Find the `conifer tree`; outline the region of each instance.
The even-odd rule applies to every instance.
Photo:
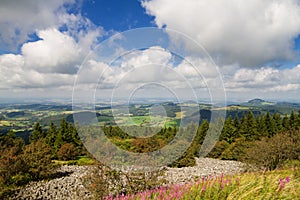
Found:
[[[242,112],[242,117],[240,121],[239,132],[239,136],[245,138],[246,138],[246,137],[248,133],[248,127],[247,127],[248,125],[247,118],[245,114],[243,113]]]
[[[282,119],[280,115],[281,114],[275,113],[273,115],[273,119],[275,127],[275,132],[278,133],[283,131]]]
[[[264,118],[264,123],[265,127],[264,130],[265,136],[270,137],[271,137],[276,134],[275,129],[275,127],[273,119],[270,114],[268,111]]]
[[[237,128],[238,129],[240,125],[240,121],[239,120],[238,115],[235,115],[235,117],[233,121],[233,123],[236,129]]]
[[[60,147],[64,144],[64,136],[67,130],[67,123],[65,119],[62,119],[61,123],[60,124],[59,131],[58,129],[57,135],[55,139],[54,146],[55,152],[57,152]]]
[[[249,140],[254,140],[259,138],[258,131],[257,132],[257,127],[256,120],[255,120],[253,112],[250,110],[249,109],[247,116],[247,128],[246,139]]]
[[[50,124],[49,130],[48,128],[46,139],[46,142],[49,146],[53,148],[54,146],[55,141],[57,136],[57,131],[56,127],[52,121]]]
[[[286,131],[290,130],[290,126],[289,119],[287,115],[285,115],[282,120],[282,124],[284,131]]]
[[[260,137],[264,136],[265,127],[264,122],[264,116],[262,115],[258,116],[256,116],[257,131],[258,133],[259,138],[262,138]]]
[[[289,120],[290,128],[293,130],[296,128],[297,116],[294,112],[292,109]]]
[[[32,133],[30,135],[30,142],[33,142],[45,137],[46,134],[45,133],[42,129],[42,128],[39,123],[40,122],[36,122],[34,125],[34,127]]]
[[[238,137],[237,133],[237,129],[235,125],[235,122],[233,121],[231,116],[229,116],[225,121],[224,126],[222,132],[220,136],[220,141],[224,140],[225,141],[229,143],[235,142],[234,141],[234,139]]]

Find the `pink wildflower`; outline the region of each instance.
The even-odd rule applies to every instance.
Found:
[[[279,190],[282,190],[283,189],[285,185],[285,181],[284,180],[280,178],[279,181]]]
[[[224,188],[224,183],[222,183],[221,185],[222,191]]]

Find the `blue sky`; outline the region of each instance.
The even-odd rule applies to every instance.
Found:
[[[104,29],[109,30],[120,31],[120,32],[135,28],[143,27],[156,26],[153,22],[154,17],[147,15],[145,9],[142,7],[140,2],[136,0],[129,0],[125,1],[113,0],[108,1],[106,0],[100,0],[94,1],[90,0],[83,3],[81,13],[95,23],[96,25],[104,27]]]
[[[103,88],[110,89],[104,91],[108,96],[118,81],[123,83],[125,93],[130,94],[135,89],[130,86],[133,78],[136,86],[146,82],[135,77],[144,77],[143,70],[136,69],[146,63],[150,69],[145,69],[147,79],[153,75],[152,79],[163,84],[166,80],[173,85],[175,93],[184,96],[187,89],[182,82],[175,80],[176,75],[162,76],[156,67],[150,67],[158,64],[164,67],[168,67],[178,74],[184,76],[186,81],[191,82],[194,88],[200,95],[208,98],[206,85],[213,85],[217,77],[221,77],[228,100],[243,101],[258,97],[271,100],[277,100],[300,101],[300,5],[298,0],[270,0],[262,1],[258,0],[248,1],[218,0],[212,1],[200,0],[196,1],[190,0],[129,0],[125,1],[113,0],[55,0],[47,2],[33,0],[23,1],[12,0],[0,2],[0,101],[6,99],[71,99],[74,84],[82,66],[86,66],[87,72],[82,79],[87,80],[83,83],[82,90],[92,84],[92,76],[98,77],[103,73]],[[114,53],[124,56],[120,60],[120,66],[113,68],[107,63],[88,55],[97,55],[103,42],[115,34],[126,35],[121,33],[143,27],[154,27],[165,30],[163,38],[168,38],[169,47],[157,44],[153,47],[149,47],[126,53],[129,47],[123,46],[117,40],[113,41]],[[147,37],[136,30],[136,38],[152,41],[158,36],[144,33]],[[202,46],[217,66],[202,57],[204,51],[194,47],[196,43]],[[179,48],[186,55],[178,60],[175,55],[170,48]],[[183,40],[179,37],[175,37],[173,30],[190,38],[190,40]],[[198,68],[202,76],[201,80],[196,81],[197,74],[193,67]],[[150,91],[153,96],[161,96],[161,92]],[[123,79],[132,73],[130,80]],[[191,62],[194,66],[186,64]]]

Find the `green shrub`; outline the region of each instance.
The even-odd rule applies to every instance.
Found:
[[[25,165],[23,168],[25,171],[22,172],[27,173],[30,175],[31,179],[36,180],[48,177],[51,173],[51,169],[52,170],[54,166],[52,162],[52,151],[49,145],[48,145],[43,141],[45,140],[39,140],[35,142],[25,146],[23,153],[20,158],[24,161]]]
[[[177,167],[175,168],[188,167],[195,166],[196,162],[195,157],[193,156],[184,154],[184,155],[179,158],[169,165],[169,167]]]
[[[236,142],[231,143],[229,147],[228,145],[228,148],[226,148],[219,158],[221,159],[230,160],[244,161],[247,149],[252,146],[252,142],[246,141],[245,138],[239,138],[234,141]]]
[[[27,173],[19,173],[13,176],[12,177],[11,179],[14,184],[18,186],[24,185],[25,184],[29,182],[30,180],[30,175]]]
[[[230,144],[228,142],[224,141],[219,141],[219,143],[218,141],[212,150],[208,155],[208,157],[213,158],[220,158],[223,152],[228,148],[229,148]]]
[[[77,165],[93,165],[95,163],[94,159],[90,158],[86,156],[82,156],[80,157],[79,157],[77,161]]]

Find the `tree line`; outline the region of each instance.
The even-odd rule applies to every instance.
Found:
[[[138,153],[145,153],[155,151],[169,144],[180,130],[188,134],[196,131],[196,135],[190,139],[191,144],[182,156],[169,165],[173,167],[178,167],[191,166],[195,164],[195,157],[199,156],[199,152],[205,138],[208,133],[209,128],[217,128],[221,125],[224,124],[218,141],[208,156],[214,158],[243,161],[256,164],[269,169],[275,169],[287,160],[300,159],[300,110],[297,114],[293,111],[288,115],[282,116],[275,112],[272,116],[268,111],[266,114],[255,116],[250,109],[247,114],[243,114],[241,118],[228,116],[224,121],[220,120],[213,123],[203,120],[200,125],[191,123],[186,127],[163,127],[165,128],[131,126],[132,127],[105,126],[101,127],[105,135],[109,138],[111,142],[125,150]],[[63,118],[58,128],[52,122],[48,128],[43,128],[38,122],[34,124],[33,130],[30,135],[30,143],[26,145],[22,139],[17,137],[12,131],[5,135],[0,136],[0,185],[21,185],[31,180],[36,180],[47,177],[53,167],[53,159],[66,160],[70,160],[74,159],[79,155],[88,155],[87,151],[83,145],[85,137],[80,138],[76,129],[72,123],[68,123]],[[86,129],[88,137],[92,137],[92,134],[97,134],[91,129]],[[149,137],[141,137],[141,135],[152,135]]]

